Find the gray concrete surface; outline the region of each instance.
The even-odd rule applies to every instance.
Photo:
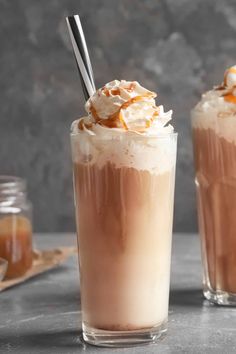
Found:
[[[0,320],[0,354],[12,353],[17,354],[68,354],[84,352],[89,354],[96,353],[122,353],[126,354],[143,353],[147,354],[156,353],[167,354],[171,353],[176,354],[230,354],[236,352],[236,309],[219,307],[210,304],[202,298],[201,287],[201,270],[199,248],[199,241],[197,235],[183,234],[174,234],[169,320],[169,329],[166,338],[157,344],[149,346],[124,349],[101,349],[84,344],[81,340],[80,325],[79,287],[77,261],[76,257],[71,258],[65,265],[57,269],[0,294],[1,315]],[[75,244],[75,236],[68,234],[56,234],[52,235],[37,235],[37,245],[44,248]]]
[[[236,33],[236,0],[144,0],[46,0],[26,0],[14,1],[0,0],[0,41],[1,45],[0,68],[0,173],[17,174],[27,178],[31,197],[35,210],[34,217],[36,231],[74,231],[74,217],[72,191],[69,137],[69,128],[73,119],[83,114],[83,98],[67,32],[64,19],[67,14],[80,13],[89,47],[95,74],[97,87],[115,78],[137,80],[150,89],[158,91],[158,103],[164,103],[166,109],[174,108],[174,124],[179,134],[179,143],[177,175],[175,231],[196,231],[196,222],[189,112],[200,96],[201,92],[222,80],[224,68],[235,63],[236,59],[235,37]]]

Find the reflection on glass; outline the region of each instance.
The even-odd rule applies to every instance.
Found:
[[[0,281],[2,281],[3,280],[7,270],[7,267],[8,263],[5,259],[1,258],[0,259]]]

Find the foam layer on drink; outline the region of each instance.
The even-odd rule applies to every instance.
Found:
[[[201,101],[197,104],[192,113],[192,122],[193,128],[206,129],[212,129],[218,136],[223,138],[230,142],[236,143],[236,65],[226,70],[223,83],[202,95]]]
[[[74,121],[72,125],[72,148],[80,151],[80,154],[73,154],[79,158],[74,162],[92,164],[96,163],[101,169],[107,162],[112,162],[117,168],[128,167],[135,168],[139,170],[147,170],[152,173],[156,174],[165,172],[174,166],[175,162],[175,139],[170,137],[173,135],[173,128],[169,123],[172,117],[172,111],[164,112],[163,106],[156,106],[155,100],[156,94],[144,88],[137,82],[120,81],[114,80],[97,91],[87,102],[85,106],[89,116]],[[80,139],[75,138],[79,133]],[[88,152],[88,143],[89,145],[89,155]]]

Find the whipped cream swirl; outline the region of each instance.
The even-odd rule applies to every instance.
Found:
[[[224,80],[222,84],[203,94],[201,99],[192,112],[192,124],[194,128],[205,129],[210,129],[214,130],[217,135],[224,138],[230,142],[236,143],[236,65],[235,65],[225,71]]]
[[[221,86],[215,87],[215,90],[217,90],[221,91],[221,96],[225,98],[223,99],[227,102],[234,104],[236,104],[236,65],[234,65],[226,70],[224,76],[224,80]]]
[[[232,90],[234,94],[235,97],[236,95],[236,64],[225,71],[224,78],[224,83],[225,87]]]
[[[75,121],[72,125],[72,133],[84,132],[93,135],[102,135],[108,133],[116,134],[125,133],[133,133],[148,136],[155,136],[173,132],[173,127],[168,123],[172,118],[172,111],[164,112],[163,106],[156,106],[155,99],[156,93],[150,91],[143,87],[136,81],[132,82],[123,80],[115,80],[108,83],[103,87],[97,90],[91,98],[87,101],[85,106],[88,116]]]

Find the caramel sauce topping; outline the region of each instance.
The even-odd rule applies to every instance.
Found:
[[[224,95],[224,100],[230,103],[232,103],[236,104],[236,96],[232,95],[234,94],[228,93]]]
[[[100,117],[98,115],[96,110],[92,104],[90,106],[90,111],[94,118],[97,123],[100,119]]]
[[[80,119],[78,123],[78,126],[79,130],[83,130],[84,128],[84,119]]]
[[[227,86],[227,75],[230,73],[236,74],[236,68],[234,67],[230,67],[232,68],[227,69],[224,76],[224,85]]]
[[[235,97],[232,93],[235,88],[236,90],[236,86],[232,87],[233,88],[228,88],[227,85],[227,73],[231,72],[236,74],[236,70],[235,68],[231,68],[229,69],[228,69],[224,77],[224,82],[220,85],[216,87],[215,88],[216,91],[224,91],[221,96],[223,97],[226,102],[232,103],[236,104],[236,95]]]
[[[235,97],[232,93],[232,88],[229,92],[229,89],[228,92],[224,93],[222,93],[222,96],[226,102],[232,103],[236,103],[236,95]],[[222,85],[216,87],[215,90],[218,91],[227,91],[227,86],[222,84]],[[225,83],[225,78],[224,81]]]
[[[128,130],[127,124],[125,122],[123,116],[121,112],[122,109],[126,109],[132,104],[136,102],[141,101],[147,97],[153,96],[150,94],[146,94],[148,95],[138,96],[134,97],[129,100],[128,101],[123,103],[117,111],[111,115],[106,119],[101,119],[98,114],[96,110],[92,104],[90,106],[90,110],[96,122],[96,123],[109,128],[117,128],[122,127],[127,130]]]
[[[217,91],[225,90],[226,88],[226,86],[222,84],[223,85],[216,86],[214,89]]]
[[[158,116],[159,114],[159,108],[158,111],[156,111],[154,112],[152,117],[148,120],[146,122],[146,128],[150,128],[154,120],[154,118]]]
[[[107,127],[111,127],[109,126],[111,125],[107,125],[111,119],[114,123],[116,123],[115,127],[120,127],[119,126],[117,126],[117,122],[120,122],[125,130],[128,130],[127,124],[125,122],[121,111],[124,109],[126,109],[131,105],[136,102],[142,101],[145,97],[149,97],[151,95],[146,95],[144,96],[137,96],[132,98],[128,101],[123,103],[117,112],[116,112],[111,116],[107,119],[102,121],[100,124]],[[151,126],[151,121],[150,124]]]
[[[153,91],[144,95],[134,97],[127,101],[122,104],[116,112],[111,115],[106,119],[101,119],[92,103],[90,103],[90,111],[96,123],[102,126],[110,128],[118,128],[122,127],[126,130],[128,130],[128,127],[125,121],[121,111],[128,108],[131,105],[136,102],[142,101],[146,98],[152,98],[157,96]],[[105,86],[102,90],[107,97],[118,95],[120,95],[120,88],[108,90]],[[85,124],[83,119],[79,121],[78,128],[83,131],[85,126],[88,129],[92,127],[92,124]],[[150,127],[153,121],[155,116],[158,116],[158,112],[156,111],[151,119],[146,121],[146,128]],[[129,86],[125,87],[125,90],[132,92],[135,88],[136,84],[132,82]],[[142,130],[143,131],[146,129]]]
[[[113,96],[116,95],[120,95],[120,89],[113,89],[112,88],[111,93]]]
[[[102,90],[107,97],[110,97],[110,91],[104,87]]]
[[[234,67],[232,67],[228,69],[228,72],[236,74],[236,68]]]
[[[132,83],[128,86],[124,88],[129,92],[132,92],[134,89],[136,85],[134,84],[136,83]]]
[[[112,89],[110,90],[104,87],[102,90],[107,97],[110,97],[111,95],[115,96],[116,95],[120,95],[120,89]]]
[[[85,123],[83,118],[79,120],[78,126],[79,130],[82,130],[83,132],[84,128],[84,127],[88,129],[92,128],[92,123]]]
[[[225,101],[231,103],[236,104],[236,97],[233,93],[233,92],[236,88],[236,86],[231,87],[227,89],[227,77],[229,73],[231,73],[236,74],[236,68],[234,67],[230,67],[232,68],[227,69],[224,76],[224,83],[226,91],[227,92],[222,95],[223,96]]]
[[[125,121],[121,112],[119,112],[119,119],[123,126],[125,130],[128,130],[128,127]]]

